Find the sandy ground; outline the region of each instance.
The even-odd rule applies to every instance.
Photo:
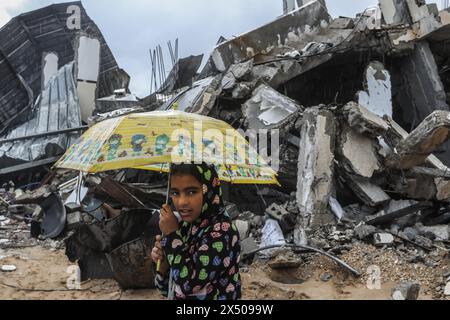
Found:
[[[64,254],[64,250],[47,249],[37,246],[32,248],[0,250],[0,265],[15,265],[17,270],[10,272],[0,272],[0,299],[67,300],[77,299],[90,300],[138,300],[142,299],[157,300],[163,299],[156,290],[121,291],[115,280],[101,280],[89,281],[81,285],[81,290],[68,290],[66,286],[68,276],[67,269],[71,265]],[[383,281],[379,290],[369,290],[364,284],[365,278],[355,279],[333,263],[316,256],[312,258],[312,262],[298,268],[275,270],[269,267],[267,263],[257,261],[250,266],[242,268],[243,299],[248,300],[383,300],[390,299],[392,289],[396,283],[391,281]],[[320,280],[325,272],[333,276],[326,282]],[[420,299],[430,299],[433,297],[421,293]]]

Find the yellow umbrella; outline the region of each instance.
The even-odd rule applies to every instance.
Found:
[[[216,165],[216,170],[218,174],[220,180],[228,182],[234,184],[279,184],[273,171],[266,168],[255,169],[236,166],[236,165],[229,166],[223,165]],[[135,168],[138,169],[160,172],[169,173],[170,171],[170,163],[165,163],[161,165],[152,165]]]
[[[168,172],[170,163],[193,162],[199,163],[204,162],[216,165],[221,180],[237,184],[278,184],[276,172],[263,160],[241,134],[227,123],[216,119],[195,114],[172,110],[133,114],[107,120],[96,124],[83,134],[79,141],[72,146],[55,165],[56,168],[72,169],[88,173],[94,173],[129,168]]]

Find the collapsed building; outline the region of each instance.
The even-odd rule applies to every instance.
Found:
[[[64,152],[81,134],[89,117],[93,115],[96,105],[96,99],[112,96],[117,89],[124,89],[127,93],[130,78],[124,70],[120,69],[100,30],[89,17],[80,1],[62,4],[55,4],[14,18],[0,29],[0,72],[2,76],[0,86],[0,175],[11,175],[26,169],[54,163],[56,157],[61,156]],[[133,105],[140,105],[136,100]]]
[[[97,95],[97,111],[114,113],[97,117],[94,122],[132,112],[137,99],[142,110],[167,110],[173,108],[218,118],[237,128],[280,131],[280,187],[224,187],[228,210],[237,221],[241,234],[244,256],[250,256],[260,249],[258,244],[273,245],[264,238],[268,221],[276,221],[286,242],[299,246],[311,245],[324,250],[333,248],[329,241],[330,234],[319,234],[325,226],[334,225],[332,241],[346,233],[335,230],[339,225],[355,236],[347,241],[369,241],[378,246],[395,245],[395,239],[427,252],[435,248],[435,242],[449,249],[450,195],[450,150],[449,146],[450,114],[449,104],[450,84],[448,41],[450,24],[450,9],[438,10],[437,5],[415,0],[380,0],[379,5],[367,9],[354,18],[329,16],[325,1],[299,1],[297,9],[290,1],[285,1],[286,13],[274,21],[232,39],[220,39],[203,69],[199,71],[201,57],[193,56],[178,61],[169,77],[157,92],[141,100],[126,92],[128,78],[117,66],[101,35],[86,15],[82,26],[87,30],[95,30],[102,49]],[[124,170],[111,177],[104,173],[90,179],[85,194],[92,194],[98,204],[94,210],[87,210],[88,204],[68,207],[60,224],[83,226],[87,216],[98,225],[78,228],[68,242],[68,257],[79,261],[85,276],[113,277],[111,253],[125,243],[89,237],[96,232],[103,236],[115,228],[99,225],[105,220],[120,224],[124,216],[121,208],[144,210],[156,209],[164,202],[165,178],[159,175],[135,170]],[[69,106],[64,97],[74,97],[79,76],[70,77],[74,56],[64,57],[64,67],[42,88],[45,72],[38,70],[29,76],[18,71],[14,58],[4,59],[13,93],[0,92],[1,109],[17,108],[1,122],[7,135],[0,142],[0,152],[11,159],[11,145],[17,153],[22,152],[13,138],[28,134],[26,123],[13,129],[21,132],[12,136],[11,125],[20,110],[37,110],[28,121],[34,121],[51,108],[52,92],[66,78],[65,94],[59,94],[60,103]],[[73,123],[31,132],[42,149],[42,142],[67,146],[82,131],[83,115],[77,114]],[[41,184],[67,195],[73,192],[78,178],[72,175],[69,180],[48,178]],[[32,27],[25,28],[28,15],[15,19],[4,28],[21,27],[25,36],[35,39]],[[24,205],[37,198],[29,194],[15,199],[14,195],[5,200]],[[65,5],[55,5],[37,12],[55,11],[65,15]],[[7,49],[0,40],[1,55],[9,57],[13,48]],[[70,100],[71,108],[79,109],[81,98]],[[144,231],[138,230],[124,242],[138,237]],[[148,217],[138,223],[157,225]],[[36,104],[29,99],[42,91]],[[162,93],[170,98],[163,101],[157,99]],[[33,143],[22,148],[27,152],[33,149]],[[64,33],[58,43],[72,37]],[[35,161],[33,156],[23,161]],[[44,51],[58,51],[47,47]]]

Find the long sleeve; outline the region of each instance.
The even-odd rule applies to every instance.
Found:
[[[225,277],[233,276],[236,271],[237,266],[234,266],[235,262],[239,255],[239,237],[233,225],[227,222],[220,222],[205,230],[195,246],[186,243],[180,232],[173,233],[164,238],[161,243],[172,271],[173,279],[183,298],[200,295],[207,296],[214,294],[214,283]],[[229,287],[230,291],[236,289]]]
[[[168,277],[165,277],[160,274],[161,273],[156,273],[155,280],[155,284],[156,288],[160,291],[163,296],[167,297],[168,295],[169,280]]]

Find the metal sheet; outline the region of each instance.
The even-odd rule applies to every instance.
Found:
[[[38,134],[80,127],[82,125],[78,98],[75,84],[72,73],[73,69],[73,63],[70,63],[60,69],[56,75],[50,79],[45,89],[39,98],[33,112],[28,112],[28,121],[12,130],[7,131],[0,139],[11,139],[32,136]],[[26,162],[31,162],[52,157],[59,156],[64,153],[66,149],[79,138],[81,130],[67,133],[50,135],[42,137],[16,141],[0,144],[0,167],[4,168]]]

